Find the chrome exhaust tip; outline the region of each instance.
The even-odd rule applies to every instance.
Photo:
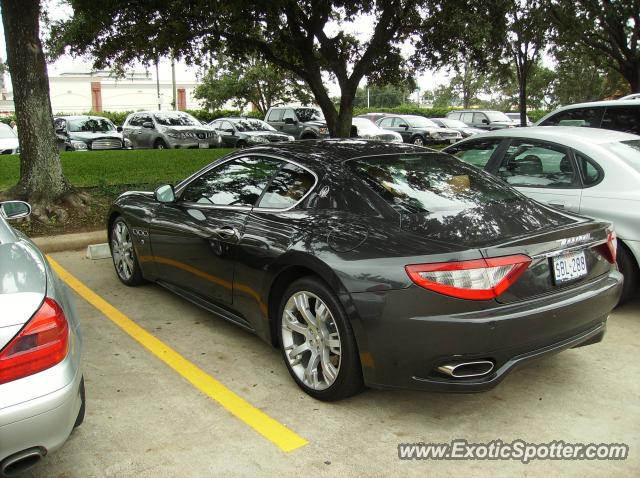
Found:
[[[14,454],[6,458],[0,465],[0,476],[7,477],[17,476],[37,464],[46,454],[46,450],[41,447],[34,447]]]
[[[442,365],[437,368],[438,371],[448,376],[455,378],[466,378],[483,376],[488,374],[493,370],[494,366],[493,362],[488,360],[478,360],[480,361],[462,362]]]

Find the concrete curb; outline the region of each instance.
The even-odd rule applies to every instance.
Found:
[[[32,241],[45,253],[59,252],[63,251],[84,249],[91,244],[103,243],[107,242],[107,234],[106,230],[101,230],[97,231],[54,236],[32,237]]]

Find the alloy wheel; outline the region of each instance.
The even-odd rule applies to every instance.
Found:
[[[297,378],[305,385],[314,390],[326,390],[334,383],[339,374],[341,362],[341,344],[340,335],[334,317],[325,303],[316,295],[307,291],[298,291],[291,296],[284,307],[282,319],[282,343],[286,359]]]
[[[415,139],[414,137],[413,143],[414,145],[423,146],[424,144],[424,142],[422,138],[420,137],[416,137]]]
[[[130,280],[134,272],[134,252],[132,240],[128,228],[124,222],[118,221],[114,226],[112,233],[112,254],[115,267],[119,277],[125,281]]]

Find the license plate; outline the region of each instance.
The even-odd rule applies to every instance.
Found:
[[[583,276],[587,275],[587,267],[585,255],[583,251],[579,252],[554,257],[553,260],[554,277],[556,283],[560,283],[570,281]]]
[[[208,149],[209,147],[209,143],[199,143],[199,148],[202,149]]]

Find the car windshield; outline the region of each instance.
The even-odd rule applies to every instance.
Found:
[[[237,129],[241,132],[262,131],[268,131],[272,132],[277,130],[270,125],[261,120],[255,119],[243,119],[239,120],[232,120],[232,122]]]
[[[353,118],[352,123],[357,129],[359,134],[368,132],[373,133],[379,133],[380,129],[371,121],[367,119],[363,118]]]
[[[407,117],[403,117],[411,127],[424,128],[438,128],[438,125],[432,121],[424,117],[416,116],[409,116]]]
[[[488,117],[490,121],[495,122],[504,122],[502,121],[511,122],[510,118],[503,113],[498,111],[485,111],[486,116]]]
[[[162,113],[154,113],[154,117],[157,122],[161,125],[166,126],[197,126],[202,125],[197,119],[190,115],[186,113],[180,112],[164,112]]]
[[[9,138],[14,139],[18,136],[16,134],[10,126],[5,124],[0,124],[0,139],[5,139]]]
[[[452,128],[468,128],[468,125],[459,120],[451,119],[445,119],[439,119],[439,121],[441,121],[445,127]]]
[[[458,211],[473,208],[485,203],[517,200],[521,199],[517,192],[481,171],[450,156],[436,153],[426,154],[403,154],[364,158],[349,162],[351,169],[397,211],[403,213],[435,213],[445,211]]]
[[[610,143],[609,146],[611,150],[626,163],[633,167],[636,171],[640,172],[640,140],[629,140],[620,142]]]
[[[72,119],[68,120],[68,130],[71,132],[110,132],[116,130],[115,126],[107,119],[99,118],[86,118],[82,119]]]
[[[296,108],[295,111],[297,117],[301,122],[316,121],[324,121],[325,119],[322,111],[316,108]]]

